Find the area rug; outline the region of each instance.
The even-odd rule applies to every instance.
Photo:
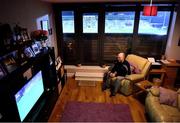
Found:
[[[73,102],[68,102],[65,107],[64,111],[62,115],[61,122],[133,122],[133,121],[130,110],[129,106],[126,104],[116,104],[98,103],[91,103]]]

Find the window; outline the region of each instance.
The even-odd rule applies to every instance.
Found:
[[[105,15],[105,33],[133,33],[134,24],[135,12],[106,12]]]
[[[170,17],[170,12],[168,11],[159,11],[157,14],[157,16],[143,16],[143,15],[142,11],[140,17],[139,28],[138,33],[141,34],[147,34],[162,35],[167,35],[168,28]]]
[[[63,33],[74,33],[75,32],[74,27],[74,12],[72,11],[62,11],[62,23]]]
[[[98,14],[96,13],[84,13],[83,16],[83,33],[98,33]]]
[[[48,31],[48,20],[42,20],[41,23],[41,29],[44,30]]]

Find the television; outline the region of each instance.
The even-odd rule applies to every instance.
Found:
[[[29,80],[28,81],[15,95],[15,99],[19,115],[21,123],[24,119],[25,119],[28,114],[36,103],[43,93],[44,91],[44,87],[43,82],[42,73],[40,70],[38,73]]]

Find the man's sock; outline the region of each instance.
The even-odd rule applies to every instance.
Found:
[[[112,85],[111,88],[110,93],[111,91],[110,97],[117,95],[116,94],[115,89]]]

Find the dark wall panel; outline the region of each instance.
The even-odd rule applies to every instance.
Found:
[[[105,36],[103,43],[103,58],[104,62],[108,62],[107,63],[114,61],[116,59],[116,55],[120,52],[126,52],[126,51],[128,48],[129,41],[132,40],[132,36]]]

